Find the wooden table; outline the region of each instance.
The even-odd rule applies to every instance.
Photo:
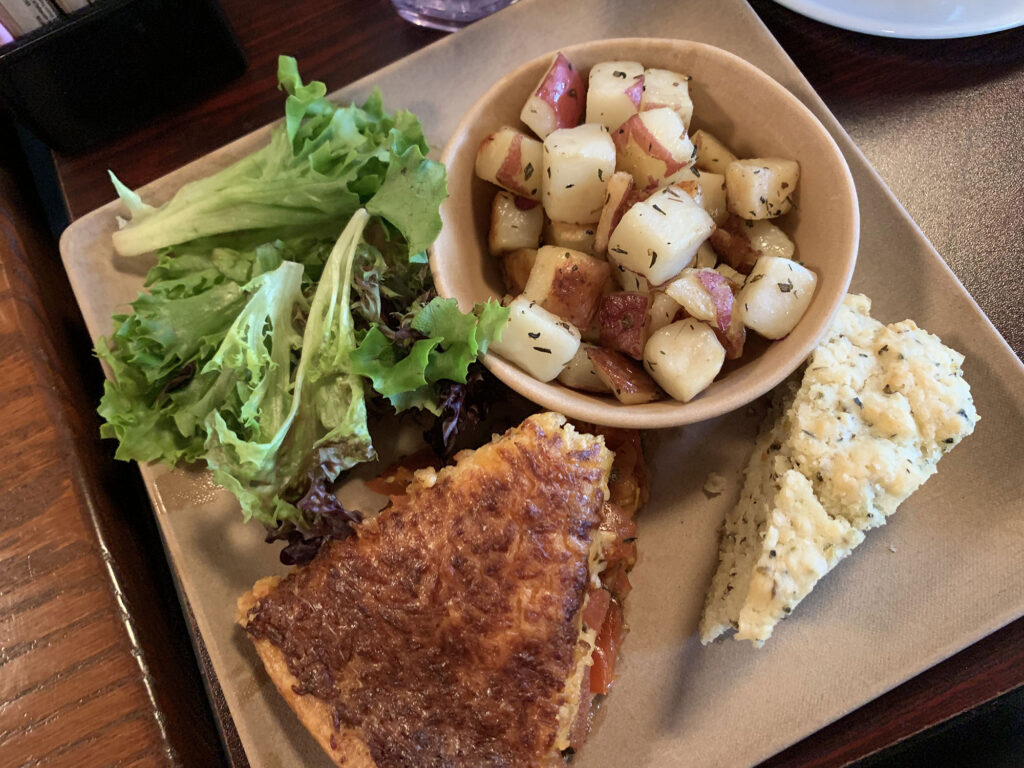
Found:
[[[96,439],[100,375],[52,243],[14,211],[19,193],[0,175],[0,225],[0,410],[0,433],[8,449],[0,471],[0,764],[14,766],[207,765],[244,760],[213,678],[207,680],[228,748],[223,751],[200,671],[190,645],[187,613],[183,616],[135,467],[112,461],[112,447]],[[1024,114],[1024,29],[962,41],[924,42],[889,41],[836,30],[795,15],[766,0],[753,0],[753,6],[1016,351],[1024,356],[1020,295],[1024,287],[1024,232],[1019,211],[1024,192]],[[305,75],[339,87],[441,37],[398,20],[385,0],[261,0],[221,0],[251,63],[245,75],[210,97],[76,157],[53,158],[70,215],[77,218],[112,197],[104,171],[115,164],[128,186],[141,185],[279,116],[281,99],[274,90],[275,58],[282,51],[298,56]],[[767,762],[769,766],[835,766],[855,760],[1024,684],[1024,620],[1019,620]]]

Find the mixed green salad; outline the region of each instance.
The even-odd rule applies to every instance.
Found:
[[[268,145],[214,175],[183,186],[168,203],[155,209],[111,175],[132,217],[113,236],[115,250],[124,257],[156,252],[158,258],[129,314],[114,316],[114,333],[98,342],[95,352],[112,370],[100,407],[103,435],[119,440],[118,459],[173,463],[205,461],[220,484],[237,496],[244,515],[268,526],[274,536],[299,544],[316,537],[345,534],[358,513],[344,509],[330,488],[342,472],[375,456],[367,421],[367,397],[386,398],[395,410],[422,409],[449,420],[472,365],[507,321],[507,310],[493,301],[462,314],[454,300],[435,296],[425,251],[441,230],[439,206],[447,194],[444,166],[426,158],[428,147],[418,118],[406,111],[387,113],[376,90],[362,106],[332,104],[322,82],[302,83],[294,58],[279,58],[278,84],[287,94],[284,123],[274,131]]]

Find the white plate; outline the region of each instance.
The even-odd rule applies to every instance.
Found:
[[[867,34],[899,38],[926,39],[943,39],[965,37],[1000,31],[1024,24],[1024,0],[775,0],[781,5],[803,15],[830,25]]]

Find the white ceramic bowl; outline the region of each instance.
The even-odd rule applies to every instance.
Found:
[[[614,426],[648,428],[674,426],[706,420],[748,404],[778,384],[799,366],[821,339],[847,291],[855,263],[859,236],[859,217],[857,197],[850,171],[836,143],[812,113],[786,89],[742,58],[712,46],[680,40],[631,38],[596,41],[560,49],[583,72],[602,60],[630,60],[691,75],[690,91],[694,106],[692,130],[705,127],[742,157],[781,157],[799,160],[801,173],[794,210],[776,221],[796,244],[796,257],[817,274],[819,281],[812,303],[795,330],[783,339],[766,345],[748,343],[744,356],[727,367],[712,385],[688,403],[667,399],[640,405],[623,405],[612,397],[575,391],[555,382],[543,383],[492,353],[485,356],[484,364],[507,385],[542,406],[585,421]],[[430,262],[439,295],[456,298],[464,310],[491,297],[502,297],[504,290],[495,260],[487,253],[490,204],[497,189],[474,175],[475,154],[482,139],[503,125],[521,126],[518,112],[552,60],[554,51],[519,66],[489,89],[464,116],[441,156],[447,167],[450,198],[441,206],[443,229],[431,251]]]

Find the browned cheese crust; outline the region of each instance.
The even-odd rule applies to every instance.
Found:
[[[360,526],[356,537],[327,543],[315,560],[275,585],[264,580],[240,601],[241,621],[251,635],[271,677],[308,728],[340,766],[535,766],[556,763],[557,714],[566,699],[563,689],[573,667],[589,573],[588,554],[601,517],[611,457],[599,438],[577,434],[556,414],[540,414],[436,474],[425,472],[378,517]]]

